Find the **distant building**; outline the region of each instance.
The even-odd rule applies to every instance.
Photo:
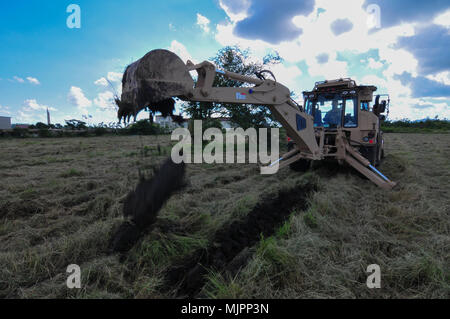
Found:
[[[12,128],[11,123],[11,117],[6,117],[0,116],[0,129],[3,130],[8,130]]]
[[[182,125],[178,124],[179,123],[174,122],[171,116],[164,117],[161,115],[156,115],[155,118],[155,123],[163,127],[174,129],[180,127],[182,127],[187,128],[189,119],[183,119]]]

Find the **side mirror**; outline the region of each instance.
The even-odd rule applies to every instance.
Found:
[[[381,101],[381,102],[379,106],[379,113],[384,113],[386,110],[386,104],[387,104],[385,100]]]

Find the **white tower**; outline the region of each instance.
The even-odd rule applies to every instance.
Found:
[[[51,125],[50,114],[48,108],[47,109],[47,125],[50,126]]]

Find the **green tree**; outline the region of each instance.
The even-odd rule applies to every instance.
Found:
[[[252,127],[258,128],[263,127],[269,127],[272,120],[271,115],[267,107],[263,106],[222,103],[198,102],[186,102],[183,107],[183,111],[187,113],[192,119],[208,119],[214,116],[220,116],[229,117],[234,124],[245,129]],[[251,76],[261,76],[261,71],[274,64],[280,63],[282,60],[278,54],[269,54],[264,57],[262,62],[249,61],[250,52],[249,48],[244,50],[237,46],[228,46],[223,48],[211,59],[218,68],[244,75]],[[225,87],[244,87],[246,84],[217,74],[212,86]]]
[[[67,127],[74,130],[87,129],[87,123],[79,120],[73,119],[71,120],[65,120],[66,124]]]
[[[41,122],[37,122],[39,123],[36,123],[35,127],[38,129],[48,129],[49,127],[49,126]]]
[[[145,119],[136,122],[128,126],[125,130],[128,134],[149,135],[168,134],[171,132],[155,123],[151,123],[150,120]]]

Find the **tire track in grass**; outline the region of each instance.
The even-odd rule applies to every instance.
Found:
[[[298,183],[293,187],[280,189],[276,192],[270,193],[265,196],[261,200],[243,220],[234,222],[217,231],[208,249],[199,249],[170,269],[166,275],[166,281],[169,288],[177,287],[177,297],[195,297],[206,283],[206,276],[210,268],[220,272],[236,273],[248,260],[234,260],[245,248],[254,246],[261,239],[261,235],[265,237],[271,236],[285,221],[294,210],[305,210],[307,206],[307,198],[310,193],[317,190],[317,185],[310,182],[304,184]]]

